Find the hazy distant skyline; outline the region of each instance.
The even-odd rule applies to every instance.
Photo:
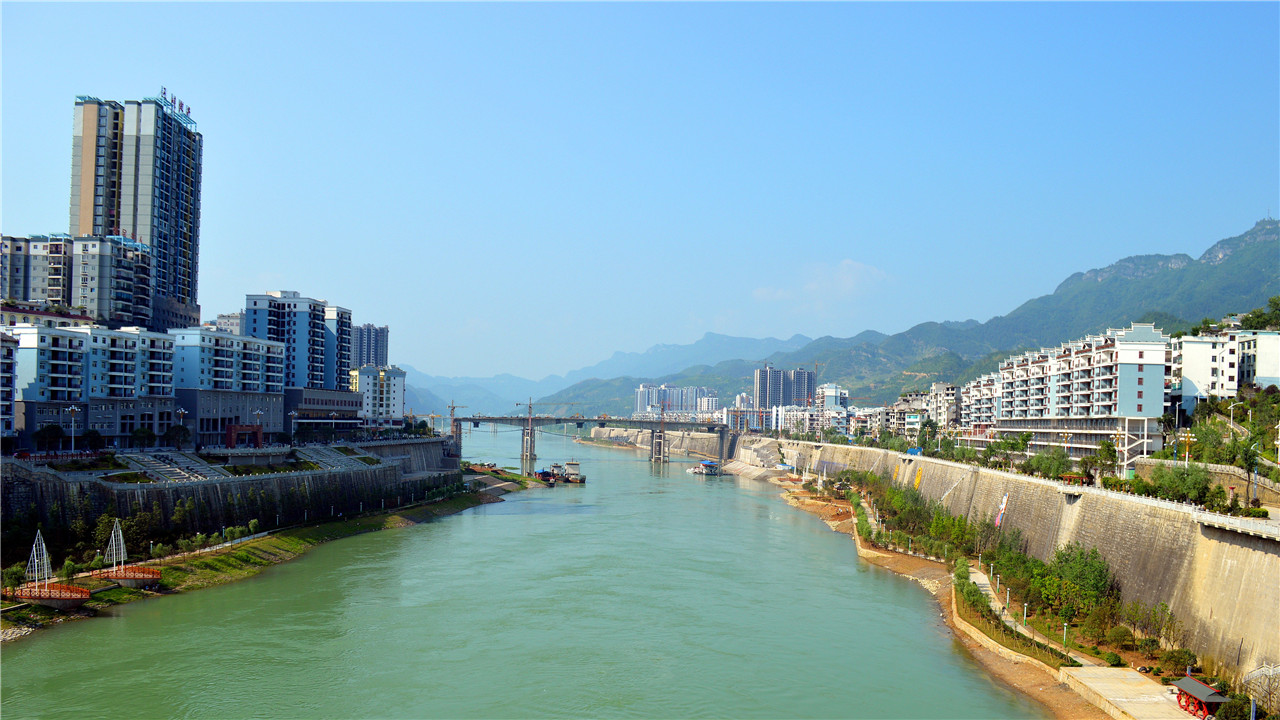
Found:
[[[1171,3],[435,4],[397,3],[5,4],[1,5],[4,234],[67,232],[72,113],[76,94],[124,101],[158,94],[161,85],[190,105],[205,142],[199,297],[205,319],[242,308],[245,293],[288,288],[352,308],[355,322],[391,325],[391,359],[433,375],[556,374],[660,343],[690,343],[708,331],[744,336],[849,336],[867,328],[893,333],[927,320],[989,319],[1052,289],[1069,275],[1139,253],[1199,253],[1280,207],[1280,5]]]

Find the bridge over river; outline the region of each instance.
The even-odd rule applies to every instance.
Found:
[[[484,423],[522,427],[521,459],[526,460],[536,459],[535,438],[537,428],[555,425],[573,425],[580,429],[591,423],[599,427],[618,427],[634,429],[647,429],[651,432],[650,460],[654,462],[666,462],[669,458],[665,436],[666,431],[688,431],[713,433],[718,436],[718,462],[723,466],[729,442],[730,431],[729,426],[723,423],[662,420],[637,420],[604,416],[589,418],[579,416],[567,417],[527,415],[523,417],[517,416],[485,416],[455,417],[451,419],[451,431],[460,454],[461,448],[461,429],[466,422],[477,428]]]

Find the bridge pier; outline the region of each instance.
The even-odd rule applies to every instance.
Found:
[[[535,444],[536,429],[532,427],[527,427],[522,430],[522,442],[521,459],[531,461],[536,459]]]
[[[665,442],[665,429],[653,429],[651,431],[650,462],[665,463],[669,461],[669,457]]]
[[[723,471],[727,446],[728,434],[727,428],[721,428],[717,430],[718,466]]]

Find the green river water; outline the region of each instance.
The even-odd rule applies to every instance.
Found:
[[[586,485],[532,490],[431,523],[336,541],[244,582],[114,608],[95,620],[68,623],[6,645],[0,657],[0,710],[6,718],[148,717],[255,718],[330,717],[721,717],[1046,718],[1042,709],[990,680],[951,636],[930,596],[915,583],[859,561],[852,541],[779,499],[776,486],[729,477],[701,479],[687,473],[688,461],[653,470],[641,454],[576,444],[546,433],[539,437],[539,466],[576,457],[590,480]],[[466,436],[467,457],[518,466],[519,434],[481,429]]]

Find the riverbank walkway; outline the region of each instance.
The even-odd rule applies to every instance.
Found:
[[[1035,629],[1021,625],[1005,605],[1000,595],[995,592],[989,577],[981,571],[970,567],[970,580],[981,589],[1005,624],[1025,636],[1064,651],[1074,660],[1081,663],[1081,667],[1063,667],[1060,671],[1060,679],[1077,692],[1113,717],[1127,717],[1136,720],[1185,720],[1190,716],[1178,706],[1176,692],[1171,686],[1165,686],[1128,667],[1112,668],[1098,658],[1064,647],[1061,642],[1047,637]]]
[[[970,580],[987,596],[992,606],[1006,626],[1027,637],[1055,648],[1064,652],[1074,660],[1084,666],[1107,666],[1104,662],[1099,659],[1068,648],[1064,648],[1061,642],[1047,637],[1043,634],[1031,627],[1022,625],[1012,614],[1006,606],[1001,596],[996,592],[988,575],[971,566],[969,573]]]

